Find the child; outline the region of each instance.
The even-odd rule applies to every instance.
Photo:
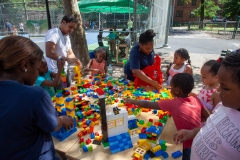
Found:
[[[101,74],[106,74],[107,72],[107,62],[105,60],[106,54],[106,50],[102,48],[98,48],[96,52],[96,58],[91,59],[88,64],[87,67],[83,70],[86,71],[90,71],[93,73],[90,75]]]
[[[111,54],[114,53],[116,56],[116,39],[117,37],[115,33],[113,33],[113,29],[111,29],[109,30],[110,34],[108,35],[109,39],[109,42]]]
[[[194,80],[192,76],[190,74],[186,73],[181,73],[174,75],[174,76],[171,81],[171,93],[173,97],[176,97],[172,100],[162,100],[159,102],[155,102],[139,101],[130,99],[126,99],[126,103],[134,104],[139,106],[141,107],[155,109],[161,109],[164,111],[168,111],[170,112],[172,116],[177,129],[177,130],[184,129],[191,129],[202,126],[201,125],[201,121],[204,121],[209,116],[209,112],[207,110],[202,104],[197,97],[192,96],[188,97],[189,92],[190,93],[194,86]],[[192,139],[191,139],[183,143],[183,160],[191,158],[190,157],[191,147],[192,143]]]
[[[98,39],[99,48],[100,47],[104,46],[102,40],[103,36],[102,38],[103,30],[99,30],[99,33],[97,37]]]
[[[18,35],[18,32],[15,26],[13,26],[13,35]]]
[[[240,141],[239,136],[240,138],[240,125],[239,121],[240,117],[240,58],[240,52],[235,53],[227,55],[225,59],[222,60],[221,66],[218,72],[219,90],[220,97],[222,102],[217,105],[213,111],[213,113],[207,120],[205,126],[201,128],[197,128],[190,130],[183,130],[177,131],[174,135],[174,141],[177,143],[186,141],[186,140],[194,138],[192,146],[191,159],[196,160],[200,160],[204,159],[206,160],[210,159],[215,160],[239,160],[240,155],[240,151],[239,147]]]
[[[212,111],[217,104],[218,100],[216,100],[219,96],[214,94],[217,89],[219,86],[219,84],[217,74],[221,64],[215,60],[209,60],[203,65],[201,69],[201,73],[202,81],[204,84],[203,88],[200,90],[197,96],[199,99],[203,104],[209,111],[211,114],[212,112]]]
[[[49,94],[52,98],[55,94],[55,92],[53,87],[57,87],[59,85],[61,76],[61,72],[64,66],[65,62],[63,59],[59,59],[57,62],[58,72],[56,73],[52,72],[49,70],[45,59],[43,57],[41,64],[38,68],[39,75],[35,83],[35,86],[40,86],[44,88]],[[52,79],[52,78],[54,78],[53,82]]]
[[[177,50],[176,50],[174,54],[174,60],[173,64],[170,64],[168,68],[166,73],[167,77],[167,84],[169,87],[170,83],[170,82],[173,76],[178,73],[188,73],[192,75],[193,73],[191,65],[190,57],[188,51],[186,49],[182,48],[181,48]],[[185,63],[185,61],[188,61],[188,64]]]

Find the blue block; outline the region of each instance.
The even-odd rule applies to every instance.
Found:
[[[179,150],[177,151],[172,153],[172,157],[175,159],[182,156],[182,152]]]
[[[90,136],[91,139],[94,139],[95,138],[95,134],[93,133],[91,133]]]
[[[150,157],[150,156],[147,152],[144,156],[144,159],[148,160]]]
[[[84,152],[88,152],[88,149],[86,145],[85,146],[84,144],[82,148]]]
[[[110,137],[108,139],[110,150],[110,151],[112,154],[120,152],[133,147],[130,135],[128,134],[130,133],[124,133],[116,136]]]
[[[157,114],[157,110],[153,110],[153,114]]]
[[[154,153],[156,157],[158,157],[162,155],[163,151],[161,150],[158,151]]]
[[[71,135],[75,132],[77,131],[76,126],[76,119],[74,119],[74,124],[73,128],[69,129],[71,130],[67,130],[63,127],[62,127],[57,131],[51,133],[51,135],[60,141],[62,141],[69,137]]]
[[[139,135],[139,139],[147,139],[147,134],[143,133],[140,133]]]
[[[91,122],[91,120],[87,120],[86,123],[87,126],[89,126]]]
[[[163,152],[162,155],[164,159],[167,159],[169,156],[167,152]]]

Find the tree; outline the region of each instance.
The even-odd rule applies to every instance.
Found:
[[[236,0],[229,0],[224,3],[223,4],[223,16],[227,17],[229,19],[236,20],[236,17],[239,16],[240,16],[240,1],[237,2]]]
[[[76,18],[77,22],[76,28],[70,35],[71,42],[73,51],[77,58],[79,58],[83,65],[87,65],[90,59],[89,57],[87,45],[85,33],[82,20],[78,6],[77,0],[63,0],[65,14],[70,14],[74,16]]]
[[[202,23],[205,17],[211,18],[215,16],[218,10],[220,10],[220,8],[215,3],[213,0],[201,0],[201,4],[200,5],[197,9],[193,10],[194,15],[197,15],[195,16],[200,17],[200,21],[201,21],[199,28],[203,28],[203,23]]]

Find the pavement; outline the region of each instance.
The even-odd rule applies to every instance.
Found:
[[[162,60],[161,70],[165,73],[166,71],[166,67],[169,63],[173,61],[173,57],[175,50],[180,48],[184,48],[188,50],[190,54],[190,57],[193,70],[193,74],[195,82],[195,86],[192,92],[198,93],[202,86],[200,71],[203,64],[207,61],[211,59],[217,59],[220,55],[222,50],[231,49],[235,50],[235,49],[239,48],[240,42],[238,37],[235,39],[230,39],[231,36],[219,35],[215,32],[203,31],[188,31],[186,27],[181,27],[177,28],[173,28],[170,33],[168,38],[168,42],[169,48],[162,48],[163,43],[164,39],[159,43],[154,46],[155,53],[159,54],[161,56]],[[123,70],[123,66],[113,66],[113,77],[120,77],[124,75]],[[45,51],[43,42],[35,42]]]

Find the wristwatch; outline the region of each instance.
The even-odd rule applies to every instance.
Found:
[[[58,56],[58,60],[62,60],[62,56]]]

